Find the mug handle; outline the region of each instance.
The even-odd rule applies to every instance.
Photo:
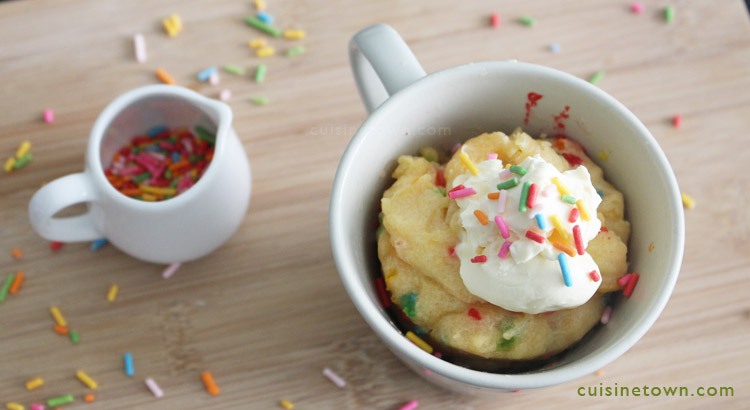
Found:
[[[97,231],[89,211],[84,214],[71,217],[57,218],[52,217],[62,209],[75,204],[95,201],[97,197],[93,186],[88,176],[84,173],[76,173],[59,178],[45,185],[34,194],[29,204],[29,216],[33,229],[41,236],[49,241],[72,242],[95,240],[103,237],[102,233]]]
[[[405,42],[391,26],[384,24],[376,24],[359,31],[351,40],[349,44],[349,51],[350,63],[359,93],[368,112],[372,112],[391,95],[426,75],[424,70]]]

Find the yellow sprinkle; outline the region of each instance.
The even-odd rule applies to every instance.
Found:
[[[248,42],[248,46],[253,49],[258,49],[262,48],[266,46],[266,41],[263,39],[253,39]]]
[[[602,370],[598,370],[597,372],[596,370],[596,375],[600,377],[601,377],[605,374],[604,373]]]
[[[31,147],[31,145],[30,141],[23,141],[19,147],[16,152],[16,158],[20,159],[28,153]]]
[[[420,348],[428,353],[432,354],[433,352],[433,347],[428,344],[411,331],[406,332],[406,338],[413,342],[415,344]]]
[[[307,33],[303,30],[293,30],[287,29],[286,31],[285,29],[283,34],[285,38],[290,39],[304,39]]]
[[[6,402],[6,408],[10,410],[25,410],[25,407],[21,404],[12,402],[8,402],[7,404]]]
[[[173,14],[169,17],[164,19],[162,22],[165,30],[170,37],[176,36],[182,29],[182,25],[180,17],[176,14]]]
[[[681,193],[682,200],[683,204],[686,209],[692,209],[695,205],[695,200],[689,195],[685,193]]]
[[[264,0],[255,0],[254,3],[255,9],[258,11],[262,11],[266,9],[266,4]]]
[[[570,191],[569,190],[565,184],[561,181],[560,181],[558,177],[551,178],[551,182],[556,185],[557,188],[561,195],[571,195]]]
[[[478,169],[465,152],[460,152],[459,157],[459,158],[466,168],[470,171],[472,175],[478,175]]]
[[[291,402],[287,400],[281,400],[280,403],[280,405],[284,408],[288,410],[290,410],[294,408],[294,404]]]
[[[561,237],[565,239],[566,243],[568,241],[570,237],[569,234],[565,229],[558,215],[555,214],[550,216],[550,220],[554,227],[556,231]]]
[[[35,389],[43,385],[44,383],[43,379],[42,379],[38,377],[28,381],[26,384],[26,389],[30,391]]]
[[[591,218],[591,216],[583,200],[580,199],[576,201],[576,204],[580,212],[580,214],[581,218],[585,221],[589,221]]]
[[[157,199],[155,195],[153,195],[145,193],[141,195],[142,200],[150,202],[156,201],[156,199]]]
[[[176,188],[167,188],[155,187],[144,184],[138,184],[139,188],[144,192],[151,194],[160,195],[172,195],[176,194]]]
[[[194,168],[194,169],[191,170],[189,174],[193,180],[197,179],[197,176],[198,170]]]
[[[599,151],[599,156],[602,161],[607,161],[609,157],[608,153],[603,149]]]
[[[15,158],[11,157],[7,159],[4,165],[4,170],[7,174],[8,173],[12,171],[16,161]]]
[[[504,167],[504,169],[508,169],[513,165],[510,163],[506,163]]]
[[[95,381],[89,376],[81,370],[76,371],[76,377],[85,385],[89,388],[95,391],[98,387],[98,383]]]
[[[256,55],[259,57],[268,57],[273,56],[275,53],[274,47],[266,46],[257,50]]]
[[[113,302],[116,298],[118,293],[119,288],[117,284],[112,284],[107,294],[107,299],[109,302]]]
[[[63,326],[67,326],[67,322],[58,307],[54,306],[50,307],[50,311],[54,319],[58,325]]]

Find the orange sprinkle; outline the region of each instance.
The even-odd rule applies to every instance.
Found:
[[[113,157],[113,162],[117,162],[121,156],[121,155],[118,151]]]
[[[576,256],[576,250],[571,246],[567,244],[557,241],[553,241],[553,246],[557,249],[562,251],[572,257]]]
[[[474,214],[479,221],[482,225],[487,225],[489,221],[487,216],[483,211],[479,210],[476,210],[475,209]]]
[[[132,188],[128,189],[124,189],[120,191],[123,194],[127,196],[136,196],[141,194],[143,192],[139,189],[141,188]]]
[[[558,138],[560,139],[557,139],[555,144],[557,149],[560,150],[564,150],[565,148],[565,143],[563,139],[562,138]]]
[[[16,273],[14,280],[11,285],[9,289],[9,293],[11,294],[15,294],[20,288],[24,279],[24,274],[20,271]]]
[[[209,162],[212,160],[214,153],[214,151],[210,151],[205,157],[205,159],[208,163]]]
[[[500,198],[499,197],[500,193],[498,192],[494,192],[496,193],[490,193],[487,195],[488,199],[492,200],[496,200]]]
[[[172,164],[168,167],[170,171],[171,170],[174,171],[178,169],[186,166],[190,164],[190,162],[186,159],[181,159],[181,160],[177,162]]]
[[[219,395],[220,391],[219,387],[218,387],[213,378],[211,373],[206,371],[202,373],[201,378],[209,394],[215,396]]]
[[[107,175],[106,177],[109,182],[120,179],[120,177],[116,175]]]
[[[67,326],[63,326],[56,324],[53,328],[55,332],[61,335],[67,335],[69,331],[68,327]]]
[[[84,395],[84,400],[87,404],[88,403],[94,402],[95,398],[93,394],[89,393]]]
[[[167,73],[166,71],[161,68],[158,68],[155,73],[158,78],[164,83],[170,85],[172,85],[177,84],[176,83],[172,76]]]
[[[22,252],[19,249],[15,248],[12,249],[12,254],[13,258],[17,259],[21,259],[23,255],[22,256]]]

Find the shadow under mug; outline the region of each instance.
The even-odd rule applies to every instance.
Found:
[[[65,176],[48,183],[36,192],[29,203],[29,215],[34,230],[46,240],[65,242],[90,241],[104,237],[116,247],[135,258],[156,263],[185,262],[199,258],[215,250],[236,231],[244,217],[250,199],[251,176],[248,158],[231,124],[232,112],[226,104],[205,97],[186,88],[163,85],[152,85],[131,90],[111,102],[100,115],[93,126],[88,142],[84,172]],[[114,154],[135,136],[144,135],[153,127],[164,126],[170,129],[188,128],[192,130],[197,124],[215,132],[216,138],[213,158],[196,184],[173,198],[155,202],[147,202],[125,196],[112,186],[103,172],[110,164]],[[54,217],[62,209],[80,203],[86,204],[87,212],[70,217]]]
[[[450,68],[427,75],[399,34],[388,25],[378,24],[362,30],[352,38],[349,49],[352,68],[362,100],[370,114],[353,137],[341,159],[332,188],[329,217],[329,226],[333,255],[343,284],[358,311],[391,351],[419,375],[433,383],[462,393],[479,394],[544,387],[561,383],[595,372],[624,353],[642,337],[655,321],[667,303],[679,273],[684,245],[684,222],[679,190],[673,173],[665,156],[645,126],[624,106],[596,86],[566,73],[542,66],[511,61],[473,63]],[[633,227],[628,250],[630,269],[642,274],[638,286],[628,300],[615,296],[614,312],[608,325],[595,328],[576,346],[568,350],[554,366],[517,374],[494,374],[460,366],[430,355],[406,339],[381,305],[372,281],[379,276],[374,227],[382,193],[393,181],[390,177],[399,155],[414,154],[423,146],[446,148],[485,132],[502,131],[509,133],[519,125],[532,135],[560,133],[557,117],[564,109],[568,114],[565,133],[583,144],[591,152],[609,151],[609,160],[600,163],[608,180],[625,195],[626,215]],[[531,91],[544,95],[531,110],[525,108]]]

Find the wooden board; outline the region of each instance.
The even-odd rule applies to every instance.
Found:
[[[108,245],[93,254],[87,244],[68,244],[56,253],[30,229],[26,208],[31,195],[42,183],[82,169],[85,143],[94,120],[106,104],[125,90],[155,82],[154,69],[163,66],[183,85],[195,85],[195,72],[210,65],[238,64],[250,69],[259,63],[245,44],[260,35],[242,22],[252,10],[251,1],[155,1],[37,0],[0,3],[0,156],[4,161],[24,139],[33,141],[34,162],[18,172],[0,176],[0,275],[22,270],[28,276],[23,289],[0,305],[0,401],[36,402],[70,392],[78,397],[72,408],[276,408],[281,398],[294,402],[297,409],[348,408],[394,409],[414,397],[426,408],[537,408],[542,407],[739,408],[747,405],[750,388],[749,248],[750,152],[745,145],[750,124],[750,23],[742,1],[675,1],[676,22],[665,25],[661,13],[668,1],[647,2],[644,15],[631,14],[626,1],[527,2],[501,1],[267,1],[280,26],[307,29],[305,56],[269,58],[266,84],[224,74],[220,87],[203,86],[200,92],[213,97],[225,86],[233,91],[234,125],[250,157],[255,177],[250,211],[237,234],[214,254],[183,267],[171,280],[160,279],[161,266],[138,262]],[[328,242],[327,213],[330,188],[339,157],[365,115],[350,74],[346,47],[351,34],[374,22],[390,23],[403,35],[428,72],[472,61],[514,59],[548,65],[585,78],[600,69],[607,72],[600,86],[628,106],[648,126],[665,151],[684,190],[694,196],[698,206],[686,213],[687,243],[683,268],[673,296],[658,322],[636,346],[597,375],[547,389],[508,394],[497,400],[459,396],[432,386],[415,376],[386,349],[356,312],[338,278]],[[734,397],[656,397],[606,398],[578,397],[578,386],[639,386],[734,387]],[[78,346],[52,332],[49,305],[58,305],[81,336]],[[96,404],[82,404],[85,388],[73,376],[81,368],[100,382]],[[181,15],[185,29],[177,38],[167,38],[159,21],[173,12]],[[132,35],[138,31],[147,37],[149,61],[141,65],[133,60]],[[217,397],[208,396],[198,378],[202,370],[212,371],[223,393]],[[156,378],[166,394],[156,401],[142,385],[146,376]],[[349,382],[341,391],[320,375],[328,366]],[[124,376],[121,353],[129,351],[135,356],[136,378]],[[23,384],[36,375],[45,378],[45,386],[28,393]],[[495,31],[487,26],[490,12],[502,13],[502,27]],[[43,124],[40,113],[48,106],[56,110],[55,124]],[[104,297],[113,282],[121,287],[117,301],[109,304]],[[532,29],[514,21],[523,14],[538,18]],[[248,99],[261,94],[270,97],[268,106],[253,106]],[[13,260],[9,251],[15,246],[24,252],[23,260]],[[296,43],[272,39],[279,52]],[[672,128],[671,117],[682,114],[682,128]],[[561,45],[558,55],[547,50],[551,42]]]

